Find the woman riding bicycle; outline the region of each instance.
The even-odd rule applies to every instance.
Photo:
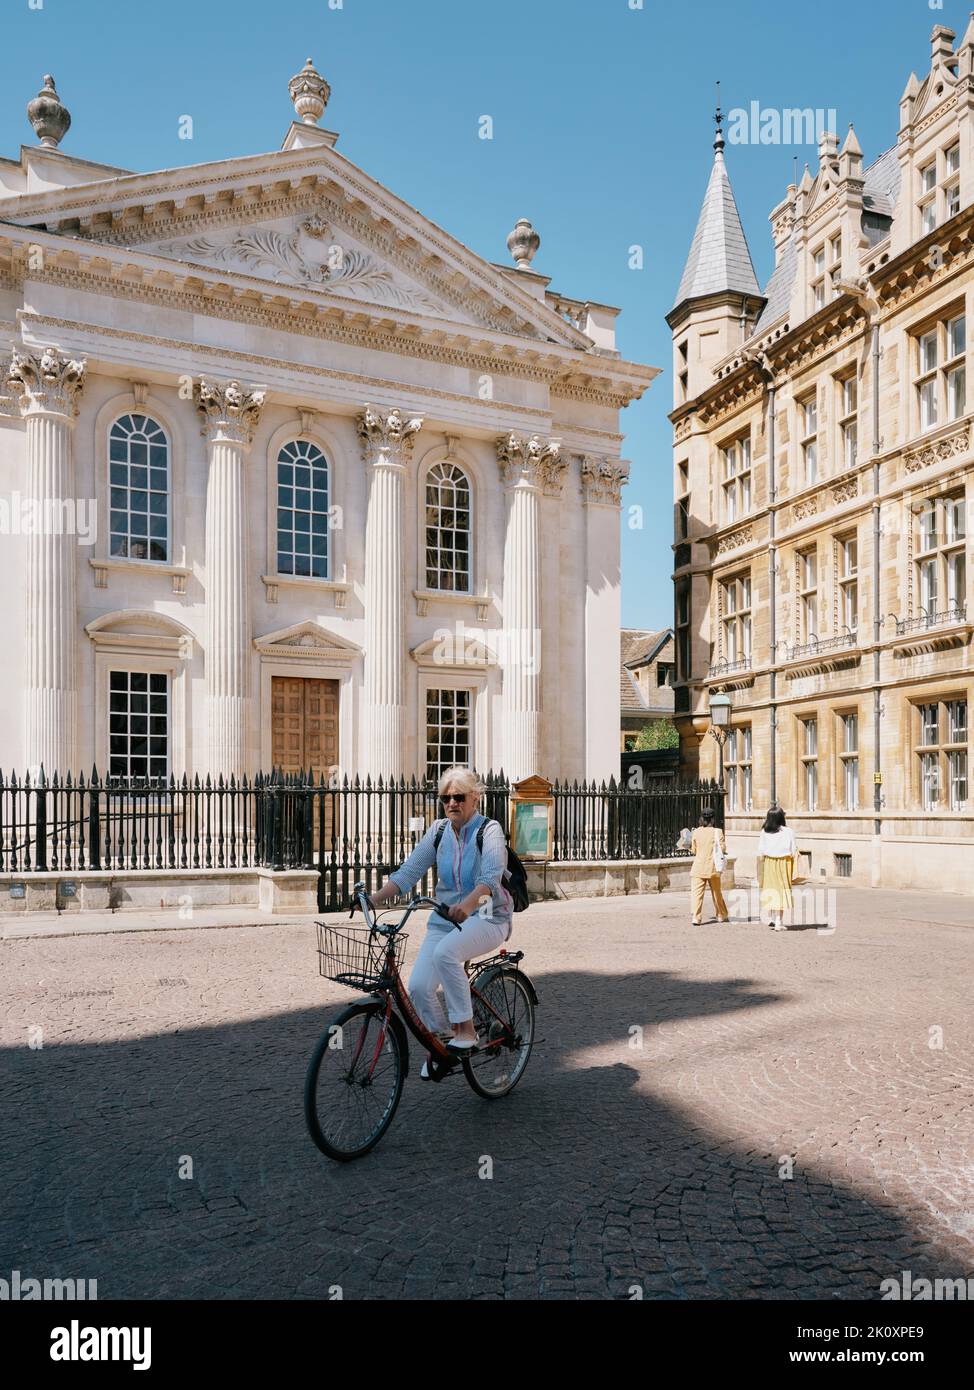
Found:
[[[442,986],[453,1036],[447,1048],[461,1054],[477,1046],[470,989],[463,962],[495,950],[510,937],[512,926],[512,898],[502,884],[507,861],[507,845],[499,823],[487,821],[478,809],[485,787],[467,767],[448,768],[439,780],[438,793],[445,811],[445,821],[435,821],[407,859],[370,900],[376,907],[399,895],[409,893],[424,874],[436,864],[437,876],[435,897],[449,909],[449,920],[434,911],[410,976],[408,991],[424,1023],[431,1031],[448,1031],[438,990]],[[477,846],[478,831],[483,824],[482,853]],[[424,1063],[421,1075],[428,1079],[428,1066]]]

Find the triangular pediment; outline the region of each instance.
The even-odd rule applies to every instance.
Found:
[[[143,250],[189,265],[219,268],[282,286],[318,291],[325,295],[375,306],[396,308],[461,322],[465,319],[459,308],[407,274],[316,210],[305,210],[273,220],[247,223],[143,245]]]
[[[455,633],[444,629],[412,648],[410,654],[418,666],[427,668],[454,669],[468,667],[484,668],[497,665],[497,658],[494,652],[471,631]]]
[[[548,304],[537,298],[512,267],[509,273],[477,255],[329,147],[291,148],[268,154],[140,175],[131,175],[0,200],[0,220],[130,252],[225,276],[235,289],[242,277],[258,292],[293,292],[339,306],[371,306],[390,312],[483,328],[587,351],[592,341]]]
[[[263,654],[288,658],[312,657],[317,660],[349,662],[362,655],[361,648],[354,643],[332,632],[313,620],[307,620],[253,639],[254,647]]]

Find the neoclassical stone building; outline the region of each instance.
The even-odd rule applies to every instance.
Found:
[[[520,776],[607,777],[618,767],[619,507],[629,467],[620,457],[619,411],[646,389],[656,372],[622,360],[615,346],[615,308],[556,294],[530,264],[540,240],[526,220],[508,238],[514,265],[485,262],[338,153],[335,134],[318,126],[330,89],[309,62],[289,86],[298,117],[277,152],[143,174],[97,165],[58,148],[70,120],[49,78],[28,111],[39,141],[0,167],[0,506],[5,600],[0,613],[0,769],[104,770],[119,776],[237,773],[275,766],[364,774],[426,774],[458,760]]]
[[[722,749],[729,793],[729,841],[743,871],[753,867],[756,831],[769,802],[785,807],[813,882],[845,874],[860,882],[974,890],[974,806],[970,783],[972,671],[971,504],[974,499],[973,393],[966,379],[974,278],[974,20],[961,40],[941,25],[934,29],[929,73],[911,76],[900,102],[897,142],[866,167],[855,134],[823,136],[817,164],[770,214],[776,266],[763,292],[758,285],[727,175],[719,123],[713,172],[670,323],[674,346],[675,625],[677,648],[676,711],[687,772],[715,775],[720,751],[710,732],[709,698],[717,690],[732,700],[731,729]]]

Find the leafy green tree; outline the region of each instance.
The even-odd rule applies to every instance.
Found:
[[[650,751],[664,749],[674,749],[679,747],[679,734],[674,724],[668,719],[662,719],[644,725],[637,737],[635,747],[636,751]]]

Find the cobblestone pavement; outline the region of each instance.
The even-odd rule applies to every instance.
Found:
[[[839,893],[837,931],[773,934],[756,921],[690,929],[685,901],[677,895],[534,905],[514,933],[540,994],[539,1043],[519,1089],[498,1104],[478,1100],[458,1074],[437,1087],[419,1081],[417,1053],[397,1119],[373,1155],[347,1166],[330,1163],[309,1143],[300,1109],[304,1066],[326,1018],[349,994],[317,978],[312,929],[307,923],[6,940],[1,947],[4,1200],[0,1209],[0,1276],[97,1278],[99,1297],[329,1298],[464,1297],[513,1298],[749,1298],[877,1298],[884,1277],[966,1277],[974,1274],[974,1157],[972,1153],[974,908],[964,898],[845,889]],[[193,1179],[178,1176],[183,1155],[193,1158]],[[493,1178],[480,1178],[482,1156],[493,1159]]]

